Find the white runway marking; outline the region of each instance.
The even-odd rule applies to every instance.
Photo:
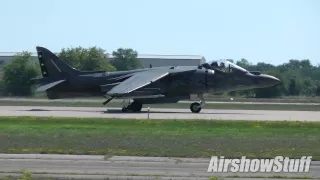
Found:
[[[314,111],[288,111],[254,110],[227,110],[203,109],[199,114],[193,113],[188,109],[173,109],[155,108],[150,109],[149,119],[196,119],[219,120],[257,120],[280,121],[320,121],[320,112]],[[120,108],[107,108],[85,107],[61,107],[27,106],[0,106],[0,116],[43,116],[66,117],[93,117],[116,118],[124,118],[143,119],[149,117],[145,107],[140,113],[130,113],[132,112],[122,113]]]

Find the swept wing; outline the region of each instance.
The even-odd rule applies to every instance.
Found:
[[[133,92],[138,91],[142,88],[143,88],[167,76],[174,74],[181,73],[185,73],[195,71],[195,69],[189,69],[169,68],[159,68],[161,69],[146,70],[148,71],[139,72],[135,73],[129,78],[120,83],[112,88],[110,91],[106,92],[106,96],[107,95],[115,97],[120,97]],[[148,93],[148,88],[144,89],[143,90],[147,95]],[[152,91],[151,88],[150,91]]]

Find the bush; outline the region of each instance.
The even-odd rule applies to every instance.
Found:
[[[36,63],[32,60],[31,53],[26,52],[22,52],[22,53],[17,54],[13,60],[9,63],[3,66],[3,81],[1,84],[1,93],[5,95],[14,96],[29,96],[33,95],[32,87],[31,86],[28,82],[31,78],[35,78],[36,76],[40,74],[39,68],[37,68],[38,63]]]

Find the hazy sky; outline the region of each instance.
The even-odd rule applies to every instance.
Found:
[[[252,62],[265,62],[275,64],[279,64],[293,58],[300,59],[310,59],[314,65],[320,63],[320,0],[188,0],[73,0],[0,0],[0,52],[15,52],[25,50],[35,52],[35,46],[43,46],[53,51],[60,51],[61,48],[81,46],[85,47],[98,46],[103,48],[110,52],[120,47],[133,48],[141,54],[202,55],[208,60],[214,60],[230,58],[237,60],[245,58]]]

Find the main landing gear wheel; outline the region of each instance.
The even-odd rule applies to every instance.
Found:
[[[202,109],[200,103],[194,102],[196,103],[192,103],[190,106],[190,110],[193,112],[191,113],[199,113],[201,110]]]
[[[130,110],[132,110],[134,112],[140,112],[142,108],[142,104],[138,102],[135,101],[133,102],[129,105]]]
[[[128,105],[123,107],[122,110],[122,112],[128,112],[130,110],[134,112],[140,112],[142,108],[142,104],[138,102],[134,101]]]

